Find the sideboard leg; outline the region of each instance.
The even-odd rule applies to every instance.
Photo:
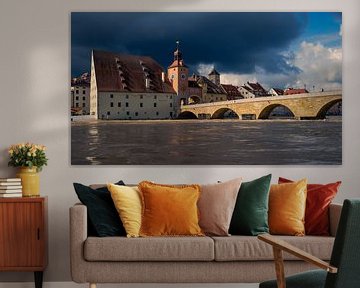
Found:
[[[89,288],[96,288],[96,284],[94,283],[89,283]]]
[[[35,271],[34,273],[35,283],[35,287],[38,288],[42,288],[43,280],[43,271]]]

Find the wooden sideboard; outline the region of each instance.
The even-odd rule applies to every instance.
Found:
[[[47,203],[47,197],[31,197],[27,198],[0,198],[0,271],[30,271],[34,272],[36,288],[41,288],[43,280],[43,272],[47,265]]]

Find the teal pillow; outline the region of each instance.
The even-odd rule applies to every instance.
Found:
[[[243,182],[240,187],[230,225],[229,233],[233,235],[251,235],[255,236],[262,233],[269,233],[268,220],[268,204],[270,184],[272,174],[267,175],[249,182]]]
[[[105,237],[110,236],[125,236],[126,233],[116,209],[112,199],[111,195],[106,186],[96,189],[77,183],[73,183],[74,188],[77,195],[80,201],[86,206],[87,206],[89,234],[91,236]],[[116,183],[118,185],[125,185],[122,180]]]

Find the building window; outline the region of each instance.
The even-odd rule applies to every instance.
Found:
[[[83,102],[82,107],[85,107],[85,103],[84,104]]]
[[[125,113],[128,115],[130,115],[130,112],[128,111]]]
[[[159,114],[159,112],[156,112],[157,117]]]
[[[138,116],[138,112],[135,112],[135,116]]]
[[[79,94],[79,90],[75,90],[77,91],[74,93]]]
[[[85,92],[87,91],[83,90],[83,94],[87,93]]]
[[[157,95],[154,95],[154,99],[157,99]]]
[[[113,98],[113,94],[110,94],[110,98]]]
[[[110,107],[114,107],[114,103],[112,101],[110,104]]]
[[[79,107],[79,103],[76,103],[76,107]]]
[[[126,107],[129,107],[129,103],[127,101],[126,103]]]
[[[85,97],[82,98],[84,102],[86,99]]]
[[[172,112],[169,113],[171,118],[173,116],[173,112]]]
[[[79,100],[79,96],[75,96],[77,97],[74,99]]]
[[[110,115],[110,111],[107,111],[107,115]]]
[[[170,95],[170,99],[172,99],[172,95]]]
[[[170,103],[170,107],[173,107],[172,103]]]
[[[157,103],[154,103],[154,107],[157,107]]]
[[[143,95],[140,95],[140,99],[143,99]]]
[[[140,107],[143,107],[143,103],[140,103]]]
[[[129,95],[126,95],[126,99],[129,99]]]
[[[121,102],[118,102],[118,107],[121,107]]]

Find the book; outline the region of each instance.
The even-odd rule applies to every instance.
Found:
[[[13,190],[20,189],[23,187],[20,185],[16,185],[18,186],[0,186],[0,194],[1,193],[2,193],[1,191],[6,190]]]
[[[0,178],[0,182],[21,182],[21,178]]]
[[[13,193],[5,194],[7,193],[3,194],[5,193],[0,193],[0,198],[5,198],[18,197],[22,197],[22,193]]]
[[[14,194],[22,192],[22,189],[6,189],[6,190],[4,189],[0,189],[0,194]]]
[[[0,182],[0,186],[12,186],[21,185],[21,182]]]

